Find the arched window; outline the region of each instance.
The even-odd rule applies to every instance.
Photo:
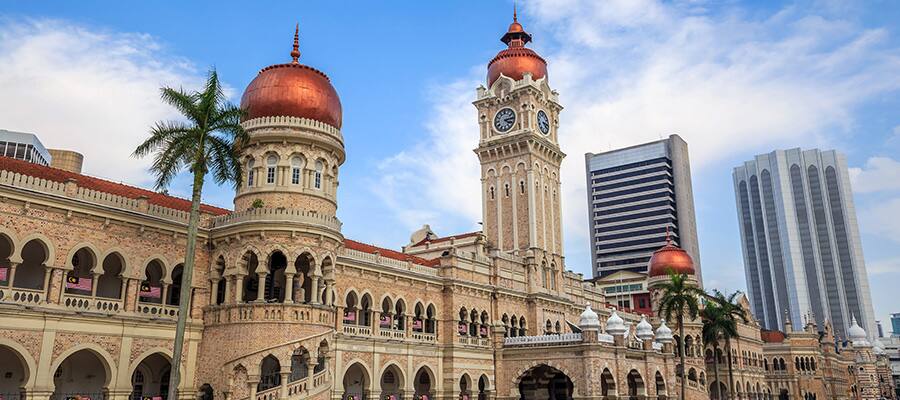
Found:
[[[251,188],[254,184],[254,172],[255,163],[253,159],[249,159],[247,163],[247,186]]]
[[[526,321],[524,316],[520,316],[519,321],[519,336],[526,336]]]
[[[505,197],[509,197],[510,195],[510,187],[508,183],[507,183],[505,184],[504,185]]]
[[[302,177],[303,159],[298,156],[294,156],[291,160],[291,183],[294,185],[300,185],[302,181]]]
[[[557,288],[556,268],[555,264],[551,264],[550,277],[550,287],[552,290],[556,290]]]
[[[525,193],[525,183],[524,181],[520,181],[519,183],[520,193],[523,194]]]
[[[322,173],[324,168],[324,164],[320,161],[317,161],[315,165],[314,180],[314,189],[322,189]]]
[[[489,190],[490,201],[495,199],[495,192],[494,187],[490,187]]]
[[[275,155],[271,155],[267,157],[266,164],[267,168],[266,179],[266,184],[274,184],[276,176],[276,166],[278,159]]]

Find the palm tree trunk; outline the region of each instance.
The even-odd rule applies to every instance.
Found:
[[[192,189],[191,208],[188,225],[187,242],[179,303],[179,307],[173,353],[172,367],[169,386],[168,400],[176,400],[178,386],[180,382],[180,373],[186,324],[190,313],[192,288],[192,278],[193,274],[200,212],[201,197],[205,168],[193,166],[194,179]]]
[[[735,391],[734,390],[733,373],[733,369],[732,362],[733,364],[730,342],[730,340],[726,338],[726,349],[728,357],[728,367],[729,389],[729,399],[733,399]]]
[[[714,374],[716,385],[716,389],[718,400],[722,400],[721,383],[719,375],[718,364],[718,359],[717,355],[719,350],[717,341],[713,346],[714,353],[713,354],[713,366]]]
[[[685,340],[684,335],[683,316],[679,313],[678,318],[680,341],[679,345],[680,351],[681,385],[680,389],[681,393],[681,400],[686,400],[686,390],[687,380],[685,364],[685,350],[684,346]]]

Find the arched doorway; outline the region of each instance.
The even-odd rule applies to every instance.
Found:
[[[431,371],[426,367],[421,367],[416,373],[414,380],[414,399],[431,400],[433,396],[432,388],[433,376]]]
[[[459,398],[462,400],[471,400],[471,392],[472,384],[471,379],[468,374],[463,374],[460,379],[459,384]]]
[[[601,375],[601,396],[612,396],[616,395],[616,391],[615,382],[614,378],[609,369],[604,369]]]
[[[260,379],[257,387],[257,391],[260,392],[277,387],[281,386],[281,374],[280,376],[281,369],[279,360],[272,355],[267,355],[262,361],[260,365]]]
[[[645,386],[642,378],[640,374],[637,370],[633,369],[627,374],[628,394],[630,399],[635,400],[640,396],[644,396],[646,392]]]
[[[83,349],[75,352],[64,359],[54,373],[54,392],[52,396],[52,400],[64,400],[70,398],[78,398],[88,400],[102,400],[106,398],[109,377],[107,373],[108,369],[102,358],[92,351],[87,349]]]
[[[342,397],[345,400],[367,400],[369,391],[369,380],[365,369],[360,363],[355,363],[346,370],[343,378],[344,394]]]
[[[728,390],[725,384],[719,381],[713,381],[710,385],[709,391],[710,399],[713,400],[719,400],[724,399],[728,396],[727,394]]]
[[[28,381],[29,373],[26,362],[19,353],[11,348],[0,345],[0,375],[0,398],[7,400],[16,400],[25,398],[24,387]]]
[[[403,389],[404,385],[402,371],[397,366],[392,364],[387,367],[382,373],[380,380],[380,384],[381,392],[380,399],[389,400],[399,400],[403,398]]]
[[[478,382],[478,400],[487,400],[489,391],[489,384],[488,379],[486,375],[481,375]]]
[[[167,399],[169,388],[169,380],[171,372],[171,364],[169,358],[159,353],[154,353],[143,359],[133,371],[131,380],[132,384],[132,399],[139,399],[160,397],[163,399]]]
[[[541,364],[529,370],[522,375],[519,380],[519,384],[520,400],[567,400],[572,399],[572,395],[574,390],[574,386],[570,378],[561,371],[547,365]]]
[[[655,375],[655,387],[656,393],[659,399],[663,400],[667,398],[667,391],[664,378],[658,370]]]

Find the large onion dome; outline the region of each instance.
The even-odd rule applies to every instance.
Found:
[[[500,40],[509,47],[501,51],[488,63],[487,83],[489,88],[502,74],[517,81],[522,79],[525,73],[531,73],[532,78],[536,80],[547,76],[547,63],[543,58],[531,49],[524,47],[532,38],[517,20],[517,14],[514,10],[514,20],[507,32]]]
[[[599,316],[596,312],[592,310],[591,306],[588,304],[583,312],[581,313],[578,326],[583,330],[599,330],[600,326]]]
[[[671,272],[678,275],[682,274],[693,275],[695,272],[693,261],[690,255],[682,249],[674,245],[667,232],[666,244],[662,247],[654,252],[649,262],[648,269],[650,277],[663,276],[667,275]]]
[[[261,70],[256,78],[248,85],[241,99],[241,107],[247,111],[246,120],[262,117],[270,117],[285,116],[312,119],[340,129],[342,122],[342,109],[340,100],[328,77],[322,72],[316,69],[299,63],[299,26],[295,32],[293,49],[291,53],[292,59],[290,63],[272,65]]]

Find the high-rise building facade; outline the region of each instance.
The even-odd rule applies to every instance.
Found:
[[[50,165],[52,157],[48,150],[45,148],[36,135],[29,133],[17,132],[0,129],[0,156],[9,157],[47,166]]]
[[[826,318],[833,323],[837,337],[844,337],[854,315],[870,334],[877,333],[845,156],[833,150],[829,151],[790,149],[759,155],[734,169],[733,176],[747,282],[753,312],[766,328],[782,330],[787,314],[795,322],[812,313],[820,327]]]
[[[892,326],[891,336],[895,336],[900,337],[900,313],[895,313],[891,314],[891,328]]]
[[[702,282],[687,143],[679,135],[671,135],[666,139],[596,154],[590,153],[585,154],[593,275],[597,277],[604,277],[622,270],[643,273],[647,273],[647,263],[655,250],[666,244],[667,231],[672,237],[673,241],[688,252],[695,262],[698,281]]]

